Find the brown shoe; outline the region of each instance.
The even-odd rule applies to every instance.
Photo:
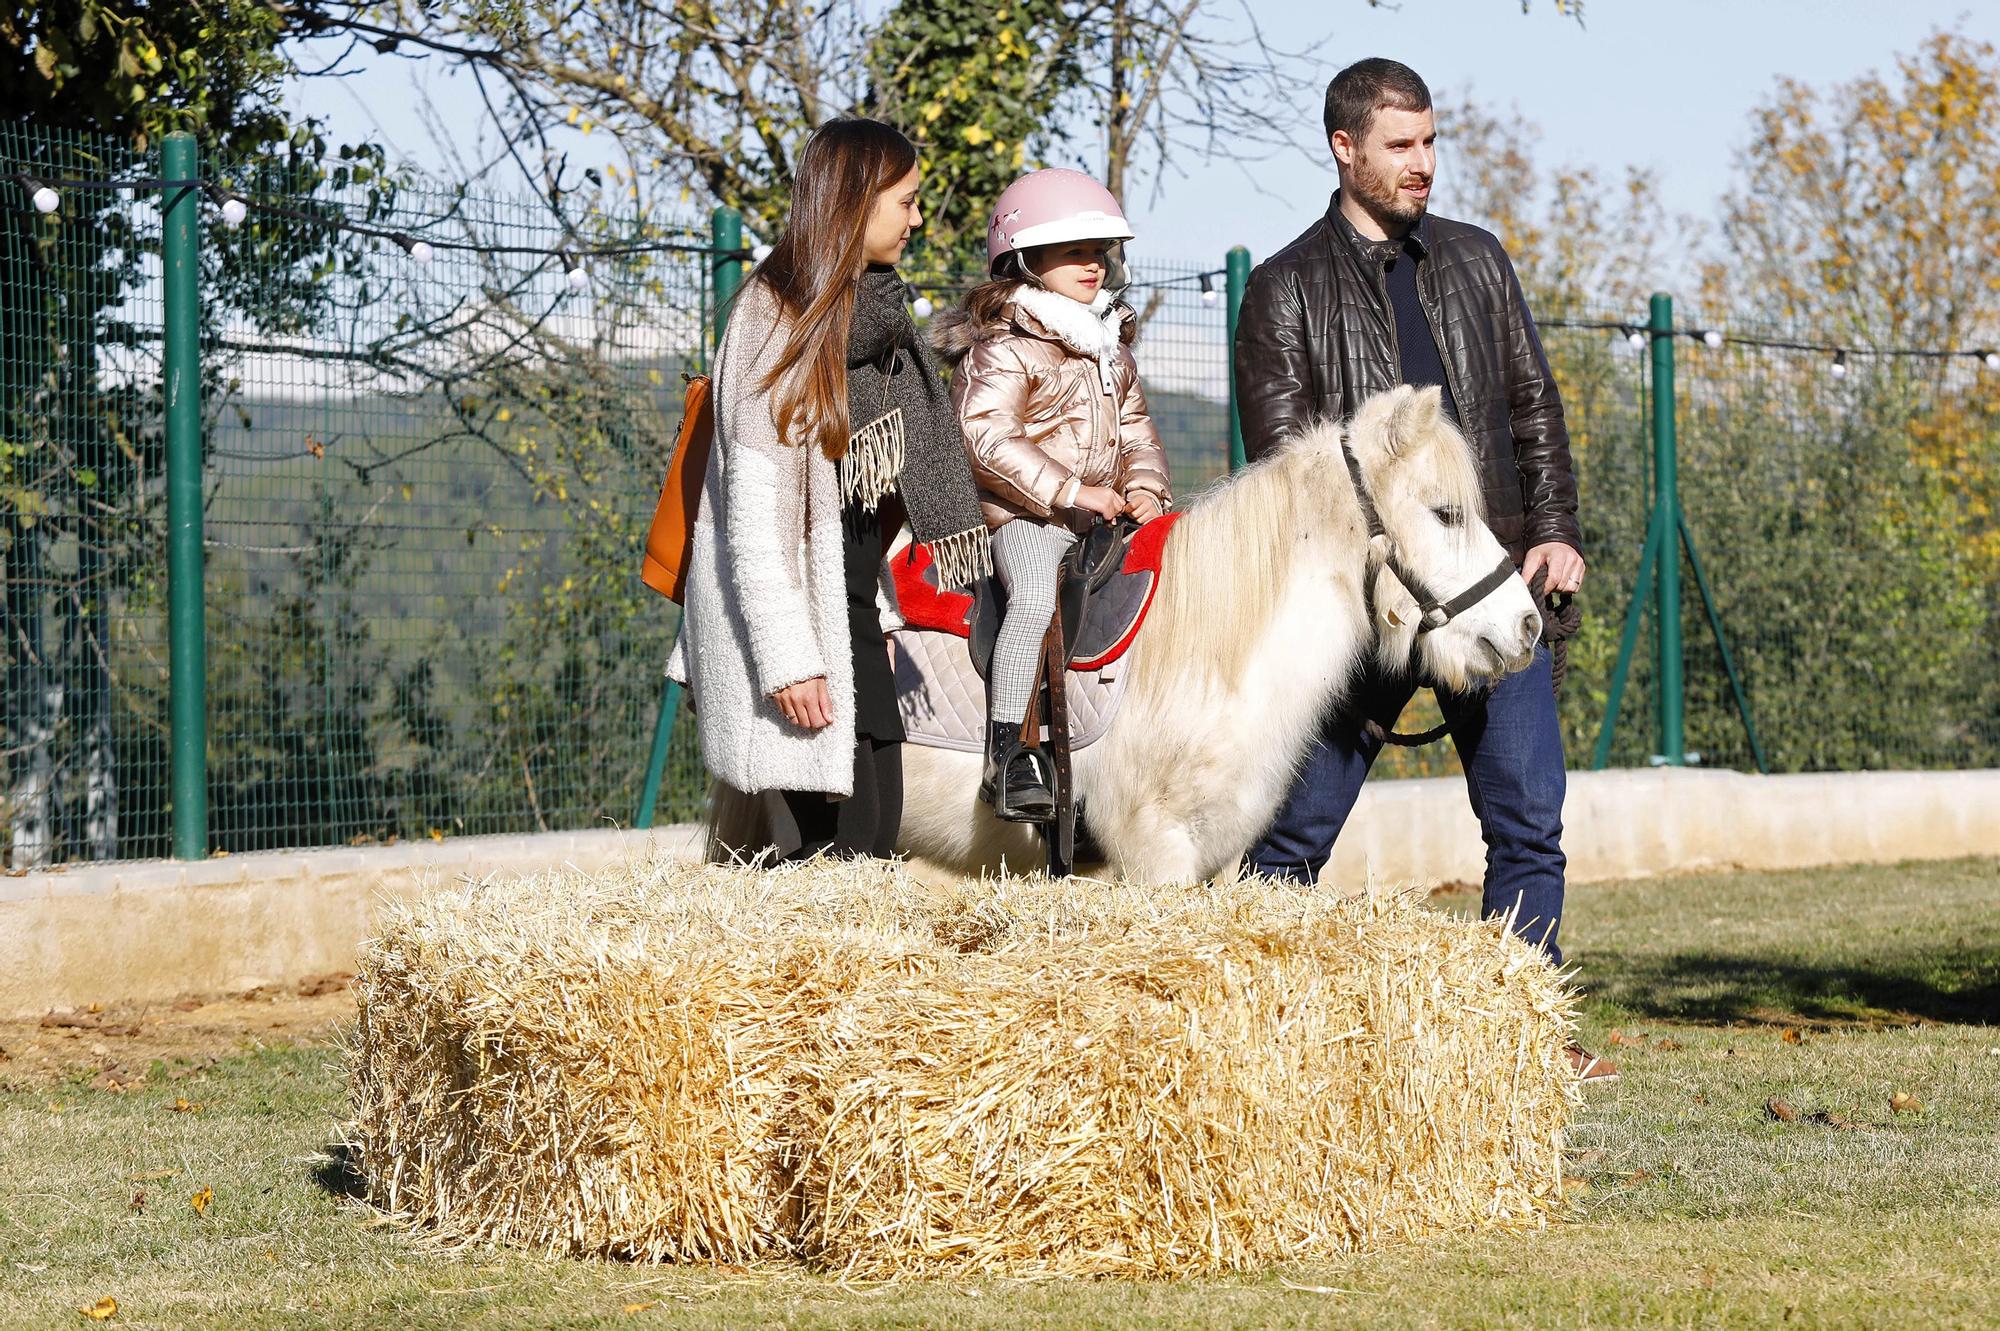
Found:
[[[1578,1080],[1585,1083],[1603,1082],[1617,1079],[1620,1074],[1615,1063],[1592,1054],[1574,1041],[1566,1047],[1566,1054],[1572,1069]]]

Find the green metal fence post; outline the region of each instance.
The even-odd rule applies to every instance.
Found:
[[[1658,747],[1653,761],[1666,765],[1684,765],[1684,658],[1682,638],[1679,534],[1681,521],[1678,497],[1675,369],[1672,297],[1665,293],[1655,293],[1651,299],[1650,337],[1653,385],[1652,433],[1654,446],[1656,506],[1662,517],[1662,536],[1657,552]]]
[[[719,207],[711,214],[711,244],[713,248],[714,328],[714,345],[719,349],[732,302],[741,285],[745,271],[742,259],[742,216],[735,208]],[[633,826],[644,830],[653,824],[681,698],[680,684],[672,680],[665,681],[655,724],[649,761]]]
[[[1233,473],[1246,464],[1246,452],[1237,397],[1234,369],[1234,348],[1240,317],[1240,312],[1252,266],[1251,254],[1247,248],[1237,245],[1229,250],[1226,257],[1226,299],[1227,309],[1225,361],[1228,367],[1230,442],[1229,470]]]
[[[1769,766],[1755,726],[1753,713],[1742,681],[1731,653],[1718,606],[1700,561],[1692,535],[1683,516],[1680,523],[1680,536],[1708,618],[1757,769],[1761,774],[1769,774]]]
[[[1603,770],[1607,765],[1615,737],[1617,722],[1647,599],[1651,592],[1655,559],[1666,538],[1660,510],[1656,506],[1651,516],[1622,632],[1620,649],[1612,674],[1607,697],[1606,707],[1590,770]]]
[[[176,131],[163,139],[161,167],[165,181],[163,238],[165,425],[168,525],[171,798],[173,854],[179,859],[203,859],[208,854],[206,736],[205,643],[200,332],[200,192],[190,184],[198,169],[198,148],[193,135]]]

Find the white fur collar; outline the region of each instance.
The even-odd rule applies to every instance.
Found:
[[[1118,349],[1126,311],[1118,306],[1112,293],[1101,289],[1089,306],[1042,288],[1023,284],[1013,298],[1014,302],[1075,353],[1093,359],[1113,357]]]

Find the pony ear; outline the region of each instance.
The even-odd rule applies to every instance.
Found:
[[[1385,434],[1387,450],[1391,455],[1401,455],[1417,446],[1437,431],[1441,417],[1442,393],[1440,387],[1433,386],[1417,389],[1405,388],[1392,411]]]

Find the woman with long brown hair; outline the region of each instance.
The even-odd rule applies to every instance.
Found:
[[[742,792],[781,791],[802,838],[799,854],[889,855],[901,821],[901,727],[877,601],[884,546],[906,516],[915,538],[930,545],[943,586],[966,586],[991,568],[986,529],[953,407],[930,351],[916,335],[895,265],[922,217],[917,202],[921,168],[915,148],[899,131],[879,121],[842,117],[818,127],[799,158],[787,228],[739,293],[715,361],[716,434],[694,532],[681,635],[668,669],[694,697],[705,764],[720,780]]]

